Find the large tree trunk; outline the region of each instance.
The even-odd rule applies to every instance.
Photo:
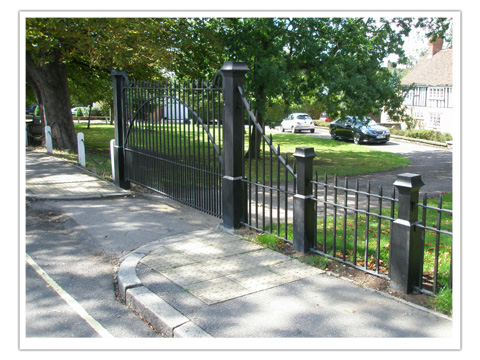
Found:
[[[43,65],[36,65],[28,52],[26,53],[26,79],[39,94],[36,96],[41,98],[45,109],[44,116],[44,125],[50,126],[52,130],[53,143],[56,148],[76,151],[76,136],[72,117],[67,75],[65,65],[55,60]]]
[[[249,148],[245,155],[245,159],[250,157],[254,158],[260,156],[261,144],[262,138],[260,133],[255,126],[253,126],[250,133]],[[262,128],[265,129],[264,122],[264,116],[266,100],[267,98],[265,92],[265,87],[261,86],[259,90],[259,100],[258,104],[259,110],[256,114],[257,121]]]

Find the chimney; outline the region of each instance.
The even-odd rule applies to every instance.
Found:
[[[437,53],[442,50],[443,44],[443,38],[440,37],[433,41],[433,43],[431,38],[429,42],[428,58],[430,58],[434,56]]]

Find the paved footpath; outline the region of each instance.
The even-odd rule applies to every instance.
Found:
[[[146,197],[136,196],[125,197],[129,192],[86,173],[78,167],[39,153],[26,152],[26,193],[30,199],[55,201],[55,205],[78,223],[85,233],[94,238],[96,246],[102,246],[120,261],[117,280],[119,293],[129,307],[167,337],[208,338],[331,339],[327,342],[301,343],[306,348],[412,348],[429,349],[459,348],[458,322],[429,310],[356,285],[348,281],[243,239],[238,235],[223,228],[218,221],[207,215],[175,203],[161,196]],[[291,348],[293,344],[288,341],[275,343],[275,348]],[[363,342],[346,342],[337,338],[362,338]],[[119,213],[123,217],[111,223],[108,217]],[[415,338],[422,338],[421,343],[402,343]],[[381,341],[375,338],[394,339],[394,345]],[[110,205],[102,206],[103,202],[115,202],[115,213]],[[108,231],[116,234],[117,241],[108,243],[112,237]],[[108,196],[121,196],[123,200],[109,200]],[[140,215],[130,210],[138,206]],[[257,343],[260,349],[267,343]]]

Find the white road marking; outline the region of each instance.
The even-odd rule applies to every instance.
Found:
[[[106,338],[114,338],[106,329],[91,316],[87,313],[83,307],[70,295],[61,288],[40,266],[32,259],[28,253],[26,253],[26,261],[59,295],[70,307],[92,327],[101,337]]]

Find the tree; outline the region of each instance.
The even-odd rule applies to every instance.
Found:
[[[407,61],[402,49],[403,39],[414,25],[424,27],[437,36],[443,36],[449,27],[447,19],[427,18],[416,19],[406,18],[383,19],[361,18],[185,18],[178,19],[146,18],[139,19],[128,18],[29,18],[26,22],[26,65],[27,79],[50,126],[59,148],[75,149],[76,140],[70,108],[70,89],[68,79],[72,82],[80,73],[106,80],[112,68],[123,70],[135,77],[159,79],[172,72],[178,77],[201,78],[212,77],[225,60],[244,61],[251,70],[247,75],[245,89],[251,99],[259,121],[263,125],[266,105],[281,98],[287,108],[307,97],[325,104],[328,112],[348,113],[362,116],[389,106],[394,112],[401,94],[392,87],[392,74],[380,65],[389,54],[399,54],[399,62]]]
[[[169,26],[173,20],[167,19],[146,19],[110,18],[106,19],[94,18],[27,18],[26,23],[26,80],[31,85],[39,104],[45,111],[46,122],[52,129],[52,134],[59,148],[76,150],[76,140],[70,108],[70,94],[68,82],[69,72],[73,73],[81,67],[108,73],[114,68],[125,69],[131,74],[143,76],[156,74],[158,67],[162,68],[164,63],[170,63],[171,53],[167,50],[171,44]]]
[[[381,64],[384,58],[392,53],[403,55],[402,44],[402,35],[409,34],[409,22],[405,20],[379,20],[356,18],[228,18],[210,20],[222,40],[226,60],[244,61],[251,70],[247,75],[245,89],[252,101],[259,123],[263,125],[267,104],[279,98],[283,99],[287,109],[294,103],[309,97],[326,104],[328,112],[350,113],[360,116],[368,114],[383,107],[389,98],[398,96],[395,90],[391,88],[391,73],[386,69],[382,69]],[[259,150],[258,144],[252,142],[248,148]],[[398,23],[398,31],[391,26]],[[250,136],[259,140],[259,136]]]

